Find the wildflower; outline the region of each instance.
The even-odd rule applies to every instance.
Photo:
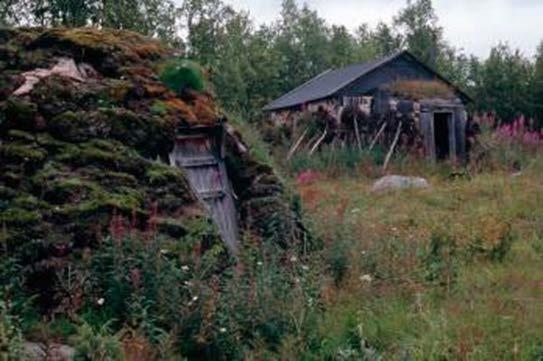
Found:
[[[373,280],[372,276],[368,274],[367,274],[360,276],[360,281],[362,282],[371,283]]]
[[[97,301],[97,303],[99,306],[103,306],[105,303],[105,299],[103,298],[99,298]]]
[[[188,265],[183,265],[181,268],[182,271],[184,272],[188,272],[190,268],[189,267]]]
[[[169,250],[165,249],[161,249],[160,252],[162,255],[167,255],[169,252]]]
[[[142,285],[142,278],[141,271],[137,268],[135,268],[130,271],[130,279],[134,288],[140,288]]]
[[[227,329],[223,327],[219,329],[219,332],[222,333],[226,333]]]
[[[352,212],[350,213],[355,214],[360,212],[360,209],[359,208],[355,208],[350,211]]]
[[[365,256],[367,253],[367,251],[363,250],[360,252],[362,256]]]
[[[309,267],[307,265],[303,265],[301,266],[302,270],[307,271],[309,270]]]
[[[296,256],[292,256],[290,259],[290,262],[294,263],[298,261],[296,260],[298,260]]]
[[[193,284],[193,283],[189,281],[185,281],[184,284],[186,286],[187,286],[191,287]]]
[[[194,296],[191,300],[192,301],[189,301],[187,305],[190,307],[191,306],[198,300],[198,296]]]
[[[258,266],[262,266],[263,264],[263,262],[262,261],[258,261],[257,264]]]

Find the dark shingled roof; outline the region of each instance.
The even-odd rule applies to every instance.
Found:
[[[330,97],[354,81],[404,54],[416,59],[412,54],[405,50],[396,52],[384,58],[369,62],[351,65],[344,68],[333,70],[328,70],[315,77],[265,106],[262,110],[269,111],[283,109]],[[441,79],[453,87],[463,95],[469,98],[447,80],[422,63],[421,64]]]

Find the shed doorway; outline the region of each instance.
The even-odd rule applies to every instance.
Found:
[[[439,113],[434,113],[434,133],[436,156],[436,160],[444,160],[450,158],[450,139],[449,132],[450,134],[449,124],[451,123],[452,113],[441,112]]]
[[[218,228],[221,236],[232,253],[236,254],[238,250],[239,236],[238,216],[231,183],[228,177],[224,157],[224,130],[222,125],[217,127],[203,127],[190,130],[186,130],[185,134],[178,135],[173,152],[170,155],[171,164],[183,169],[192,188],[196,195],[207,209]]]

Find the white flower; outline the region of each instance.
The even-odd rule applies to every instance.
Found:
[[[373,280],[372,276],[368,274],[367,274],[360,276],[360,281],[364,282],[371,283]]]
[[[184,281],[184,285],[187,286],[191,287],[193,284],[192,282],[188,281]]]
[[[296,260],[298,260],[296,256],[292,256],[290,259],[290,261],[293,263],[298,261]]]
[[[165,249],[161,249],[160,252],[162,255],[165,255],[169,253],[169,250]]]
[[[219,332],[222,333],[226,333],[227,329],[223,327],[219,329]]]
[[[263,264],[263,262],[262,261],[258,261],[257,264],[258,266],[262,266]]]
[[[97,303],[99,306],[103,306],[105,303],[105,299],[103,298],[99,298],[97,301]]]
[[[360,211],[360,209],[358,208],[354,208],[356,209],[352,209],[351,212],[353,214],[361,212]]]
[[[363,256],[367,254],[367,253],[364,249],[362,252],[361,250],[361,255],[363,255]]]
[[[307,271],[309,270],[309,267],[307,265],[303,265],[301,266],[302,270]]]
[[[188,304],[187,304],[189,307],[193,305],[193,303],[194,303],[198,300],[198,296],[194,296]]]
[[[190,268],[189,267],[188,265],[183,265],[181,268],[183,272],[188,272]]]

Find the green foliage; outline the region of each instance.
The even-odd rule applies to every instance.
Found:
[[[187,90],[203,91],[205,88],[205,82],[202,68],[194,62],[186,59],[176,59],[168,62],[163,68],[160,74],[160,80],[169,88],[179,94],[181,94]]]
[[[374,148],[370,154],[366,151],[361,151],[355,147],[346,147],[338,149],[331,147],[325,147],[314,155],[309,155],[308,152],[301,152],[295,155],[287,164],[288,169],[294,174],[298,173],[305,170],[313,170],[332,175],[349,174],[353,174],[358,169],[366,165],[370,167],[376,165],[381,164],[384,160],[384,155],[379,147]]]
[[[438,234],[433,234],[428,245],[421,252],[420,256],[422,259],[425,280],[438,285],[447,287],[448,290],[453,286],[457,278],[458,258],[456,254],[457,252],[457,246],[454,240],[446,236]]]
[[[520,112],[529,115],[533,114],[531,91],[531,86],[533,83],[534,65],[530,60],[523,56],[520,50],[514,50],[505,44],[501,44],[491,49],[490,56],[483,63],[473,62],[472,67],[472,78],[474,82],[473,90],[473,94],[476,94],[476,108],[485,111],[496,111],[499,117],[504,121],[509,121],[514,119]],[[540,100],[536,100],[537,105]]]
[[[3,361],[13,361],[20,360],[22,351],[22,334],[17,325],[18,321],[17,317],[11,314],[9,306],[2,300],[0,300],[0,359]]]
[[[118,336],[111,334],[110,325],[107,323],[96,329],[86,323],[84,323],[77,328],[77,333],[73,341],[76,346],[76,351],[75,360],[80,361],[123,361],[121,341]]]

